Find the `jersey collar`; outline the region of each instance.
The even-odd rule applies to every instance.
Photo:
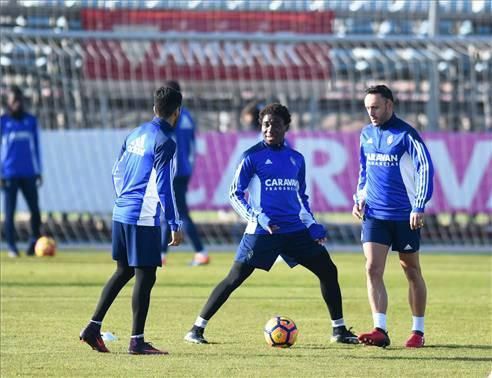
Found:
[[[164,119],[156,116],[151,120],[152,124],[154,124],[158,126],[166,133],[170,133],[173,131],[173,127]]]
[[[17,112],[13,112],[10,110],[7,111],[7,114],[12,118],[16,120],[19,120],[23,118],[25,114],[24,110],[22,109],[21,109]]]
[[[393,113],[391,117],[386,122],[379,126],[378,127],[383,130],[386,130],[390,128],[396,119],[395,113]]]
[[[285,145],[285,139],[283,142],[279,144],[271,145],[268,144],[264,141],[262,141],[263,145],[268,148],[274,150],[281,150]]]

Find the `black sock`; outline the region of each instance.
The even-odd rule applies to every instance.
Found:
[[[100,332],[101,328],[101,324],[93,322],[94,321],[90,321],[88,325],[88,327],[92,328],[93,329],[97,332]]]
[[[333,334],[338,334],[343,332],[346,331],[346,326],[344,325],[341,326],[333,327]]]

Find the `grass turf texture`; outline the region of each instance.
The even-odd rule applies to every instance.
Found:
[[[114,333],[120,339],[106,343],[112,354],[99,354],[77,340],[79,332],[90,318],[103,285],[115,267],[108,253],[86,252],[65,252],[51,258],[32,258],[8,259],[5,253],[1,253],[1,312],[0,373],[1,377],[18,376],[99,376],[138,377],[142,376],[249,377],[287,376],[306,377],[388,377],[407,376],[486,377],[491,371],[492,362],[491,301],[491,256],[422,255],[422,263],[429,294],[426,322],[427,348],[409,351],[402,346],[411,328],[411,318],[407,303],[407,285],[395,254],[389,255],[386,276],[390,305],[388,316],[392,345],[386,349],[372,347],[329,344],[331,328],[316,278],[300,266],[290,271],[284,264],[276,265],[269,274],[258,270],[231,297],[209,324],[205,334],[212,345],[192,345],[184,342],[183,338],[213,287],[227,272],[232,261],[231,253],[212,253],[212,265],[193,268],[187,266],[192,253],[175,253],[168,256],[168,266],[159,271],[146,328],[146,337],[157,346],[170,351],[170,356],[131,356],[126,353],[131,325],[131,282],[120,294],[107,315],[102,330]],[[359,254],[332,254],[338,268],[343,295],[346,322],[357,332],[367,331],[373,326],[366,294],[363,256]],[[266,346],[261,329],[267,320],[277,314],[291,317],[300,329],[297,344],[289,349],[277,349]]]

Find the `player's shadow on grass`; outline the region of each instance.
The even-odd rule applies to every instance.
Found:
[[[366,357],[354,356],[350,356],[351,358],[358,359],[370,359],[393,360],[415,360],[419,361],[426,360],[433,361],[437,360],[444,361],[453,361],[474,362],[492,362],[492,358],[484,357],[440,357],[432,356],[428,357],[422,356],[376,356]]]
[[[33,287],[37,288],[52,287],[99,287],[105,283],[103,281],[99,282],[40,282],[8,282],[3,281],[1,287]]]
[[[293,348],[297,349],[314,350],[327,350],[340,349],[349,350],[355,347],[356,348],[360,347],[360,346],[352,344],[351,344],[330,343],[325,345],[319,344],[308,344],[298,345],[296,344]]]
[[[427,345],[426,344],[425,349],[432,348],[440,349],[438,348],[447,349],[459,349],[463,348],[468,349],[487,350],[491,350],[492,352],[492,346],[490,345],[466,345],[446,344],[435,344],[431,345]]]
[[[329,346],[319,345],[312,345],[306,344],[308,345],[297,345],[296,344],[295,349],[299,349],[316,350],[327,350],[331,348]]]

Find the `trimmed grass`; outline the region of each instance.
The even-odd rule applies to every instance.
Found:
[[[1,253],[1,308],[0,373],[2,377],[33,376],[77,377],[86,376],[151,377],[174,376],[199,377],[295,377],[485,377],[492,372],[492,313],[491,256],[457,255],[422,255],[422,263],[429,294],[426,328],[427,347],[419,350],[407,350],[402,346],[410,331],[411,317],[407,302],[407,285],[395,254],[390,255],[385,276],[390,302],[388,317],[392,345],[386,349],[371,347],[330,344],[328,340],[331,329],[328,316],[315,277],[301,267],[290,270],[283,264],[276,265],[269,274],[258,270],[232,296],[211,321],[205,333],[212,345],[189,345],[182,340],[212,289],[226,274],[232,261],[231,253],[212,253],[212,265],[190,269],[186,264],[191,258],[191,253],[174,253],[169,256],[167,266],[159,272],[153,292],[145,336],[157,346],[170,351],[170,356],[131,356],[126,353],[131,325],[131,283],[122,291],[110,310],[103,325],[103,331],[110,331],[118,337],[117,341],[106,343],[112,354],[99,354],[78,341],[78,334],[90,317],[104,284],[115,267],[107,252],[61,252],[55,258],[32,258],[8,259],[5,253]],[[346,323],[357,331],[367,331],[373,326],[366,294],[363,255],[338,253],[332,255],[338,267],[343,296]],[[271,317],[278,314],[288,316],[296,321],[300,334],[296,345],[288,350],[267,347],[262,334],[263,325]]]

